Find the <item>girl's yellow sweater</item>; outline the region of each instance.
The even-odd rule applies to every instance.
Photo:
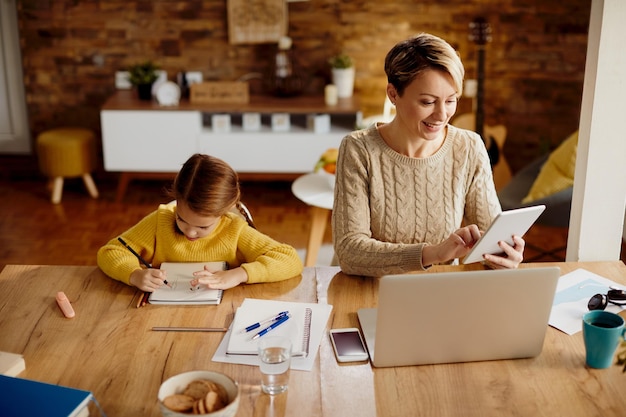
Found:
[[[120,235],[138,254],[155,268],[159,268],[162,262],[195,262],[226,261],[230,268],[241,267],[245,269],[248,275],[248,283],[279,281],[300,275],[303,269],[303,264],[296,251],[292,246],[278,242],[248,225],[246,221],[237,214],[228,213],[223,216],[214,230],[208,236],[191,242],[176,228],[176,204],[174,202],[166,205],[160,205],[157,210],[148,215],[127,231]],[[97,254],[97,262],[102,271],[109,276],[130,285],[130,276],[133,271],[141,267],[139,260],[118,241],[116,237],[100,248]]]

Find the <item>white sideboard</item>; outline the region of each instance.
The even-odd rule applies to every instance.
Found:
[[[163,173],[175,173],[190,155],[197,152],[210,154],[223,159],[241,173],[301,174],[311,171],[321,154],[329,147],[338,147],[343,137],[355,128],[361,116],[357,97],[340,101],[337,106],[325,106],[323,96],[283,98],[267,96],[252,96],[248,104],[235,104],[207,105],[182,102],[177,107],[161,107],[155,102],[137,100],[132,91],[117,91],[105,104],[101,110],[102,143],[105,170],[114,172]],[[317,133],[307,126],[307,116],[325,114],[330,115],[330,130],[325,133]],[[262,122],[258,131],[245,131],[242,126],[243,113],[260,113]],[[290,125],[288,131],[273,131],[271,125],[271,114],[289,113]],[[220,132],[211,125],[212,115],[223,114],[231,117],[230,132]]]

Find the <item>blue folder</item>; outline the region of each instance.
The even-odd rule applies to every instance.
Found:
[[[0,416],[5,417],[31,417],[36,416],[59,417],[75,417],[84,413],[88,415],[85,411],[92,396],[91,392],[22,378],[4,376],[0,375]]]

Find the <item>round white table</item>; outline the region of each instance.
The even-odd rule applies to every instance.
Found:
[[[335,179],[334,175],[323,173],[310,173],[297,178],[292,185],[292,193],[299,199],[310,206],[311,218],[311,223],[305,258],[304,266],[314,266],[316,262],[320,248],[322,244],[325,231],[329,216],[333,207],[334,195],[334,183]]]

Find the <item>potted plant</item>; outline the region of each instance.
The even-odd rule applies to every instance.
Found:
[[[129,82],[134,86],[136,86],[139,99],[144,100],[152,100],[152,85],[157,79],[159,75],[158,71],[159,69],[157,65],[150,61],[147,61],[128,67],[129,77]]]
[[[353,59],[344,52],[332,57],[328,61],[331,67],[332,82],[337,88],[337,96],[340,98],[352,97],[354,87],[355,69]]]

